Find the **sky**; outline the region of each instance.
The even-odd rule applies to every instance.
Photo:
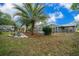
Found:
[[[79,13],[79,11],[70,10],[72,9],[70,8],[72,4],[66,3],[64,4],[60,3],[57,3],[53,4],[47,4],[45,9],[44,10],[46,14],[50,15],[49,21],[51,18],[52,21],[49,22],[54,22],[59,25],[67,24],[73,22],[75,19],[76,16],[78,19],[79,16],[77,16]],[[52,19],[53,19],[54,20],[52,20]]]
[[[79,21],[79,11],[72,10],[70,7],[71,7],[72,3],[53,3],[51,4],[47,3],[46,2],[45,7],[43,11],[45,12],[43,13],[47,15],[51,17],[49,18],[48,19],[49,24],[50,23],[54,23],[58,25],[68,24],[74,21]],[[3,10],[1,11],[11,14],[9,15],[14,15],[12,14],[16,13],[16,10],[12,8],[14,7],[12,3],[5,3],[7,4],[1,3],[0,6],[0,10]],[[22,4],[17,4],[20,5]]]

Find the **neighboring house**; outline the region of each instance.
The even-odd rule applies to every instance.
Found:
[[[52,32],[76,32],[77,28],[77,26],[75,22],[74,22],[67,24],[63,25],[59,25],[53,24],[52,27]],[[42,29],[43,27],[43,26],[39,24],[35,26],[35,31],[39,33],[43,33]]]
[[[14,31],[14,26],[10,25],[0,25],[0,31],[6,32],[13,31]]]
[[[26,26],[24,25],[20,28],[22,32],[26,32]]]
[[[52,28],[53,32],[76,32],[77,27],[76,24],[77,23],[69,23],[71,24],[62,25],[58,25],[54,27],[53,26],[53,30]]]
[[[34,32],[39,33],[43,33],[42,29],[43,27],[41,23],[36,23],[35,26]]]

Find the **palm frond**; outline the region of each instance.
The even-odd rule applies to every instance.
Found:
[[[19,6],[15,4],[15,7],[14,8],[18,10],[22,13],[28,16],[28,18],[29,16],[30,18],[29,13],[24,7]]]

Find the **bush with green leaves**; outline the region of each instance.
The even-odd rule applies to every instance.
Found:
[[[50,35],[52,32],[52,28],[50,26],[47,26],[43,27],[44,36],[45,35]]]
[[[2,34],[1,30],[0,33],[1,34]]]

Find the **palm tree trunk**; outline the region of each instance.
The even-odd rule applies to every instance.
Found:
[[[34,32],[35,22],[33,19],[32,24],[32,30],[31,31],[33,36]]]

